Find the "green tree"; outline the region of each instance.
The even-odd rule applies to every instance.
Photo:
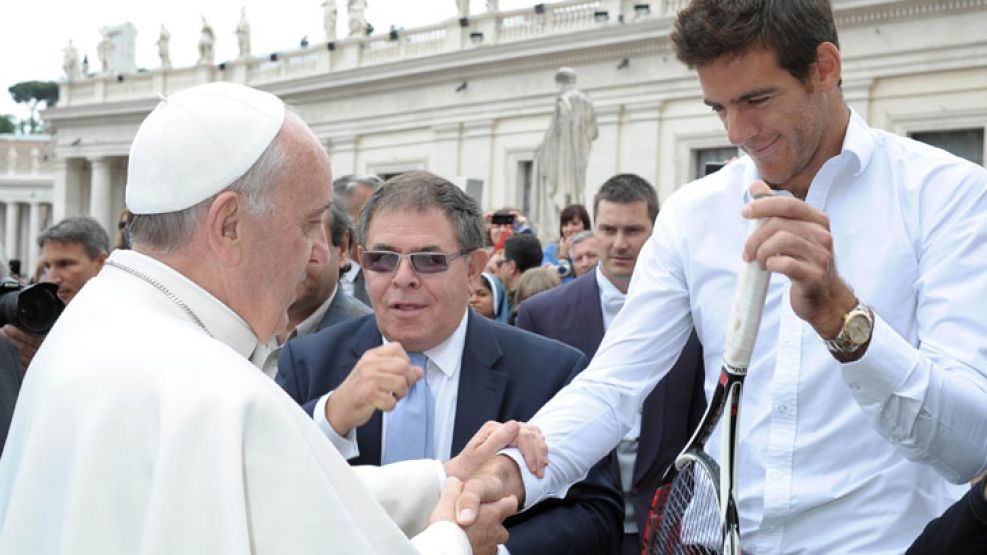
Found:
[[[15,133],[17,128],[17,126],[14,120],[14,116],[9,114],[0,114],[0,134]]]
[[[30,110],[30,115],[28,120],[22,122],[22,131],[28,131],[33,134],[44,131],[44,126],[38,117],[37,113],[40,107],[54,107],[58,100],[59,93],[58,84],[52,81],[26,81],[13,85],[7,89],[15,102],[26,104]]]

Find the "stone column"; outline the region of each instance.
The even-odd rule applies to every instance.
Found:
[[[65,217],[68,202],[69,170],[69,165],[66,159],[59,157],[53,161],[53,183],[52,206],[52,218],[54,222],[58,222]]]
[[[659,192],[659,198],[668,198],[662,195],[659,163],[660,159],[657,143],[660,133],[660,122],[663,106],[661,102],[650,100],[645,102],[626,104],[621,118],[619,132],[621,136],[618,155],[618,163],[619,171],[637,174],[652,183]]]
[[[16,237],[19,226],[18,217],[18,207],[16,202],[7,201],[5,208],[5,238],[4,245],[5,253],[8,259],[17,257],[16,251],[17,245]]]
[[[337,136],[331,137],[326,141],[329,155],[331,160],[332,172],[334,179],[342,176],[356,173],[357,138],[354,136]]]
[[[112,226],[113,218],[111,212],[112,198],[111,200],[112,188],[110,160],[104,157],[90,157],[91,169],[91,180],[89,214],[110,233]]]
[[[493,159],[493,138],[495,126],[495,120],[491,119],[463,122],[461,145],[461,156],[462,164],[459,172],[461,176],[480,180],[485,183],[482,205],[494,208],[516,203],[513,194],[508,200],[503,183],[494,182],[492,169]]]
[[[600,186],[612,176],[620,172],[622,168],[620,154],[622,146],[621,127],[621,119],[623,115],[623,109],[621,105],[603,105],[596,107],[596,113],[599,136],[593,141],[587,167],[587,175],[583,198],[575,200],[591,208],[593,199]]]
[[[428,165],[429,171],[450,180],[461,175],[460,166],[460,123],[452,123],[433,126],[433,137]]]
[[[37,238],[41,231],[40,210],[40,202],[36,201],[32,201],[29,206],[28,248],[22,268],[22,275],[27,276],[33,275],[37,258],[39,253],[36,246]]]

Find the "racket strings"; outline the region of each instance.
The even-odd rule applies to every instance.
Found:
[[[719,511],[717,488],[718,477],[712,475],[700,465],[688,464],[681,469],[672,482],[660,488],[655,498],[648,528],[648,539],[644,555],[695,555],[718,554],[723,544],[723,531]]]

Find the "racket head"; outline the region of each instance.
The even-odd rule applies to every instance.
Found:
[[[653,499],[645,535],[643,555],[694,555],[719,554],[724,544],[725,522],[720,510],[719,483],[719,465],[702,450],[689,450],[676,458],[674,475],[669,483],[657,490]]]

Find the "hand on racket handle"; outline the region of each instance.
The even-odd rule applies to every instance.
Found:
[[[725,364],[732,368],[746,370],[749,365],[754,345],[759,328],[771,272],[762,268],[757,258],[744,262],[738,276],[726,336],[726,342],[723,359]],[[751,188],[753,203],[762,198],[773,197],[772,191],[762,182],[756,182]],[[749,225],[748,238],[754,236],[765,224],[767,220],[763,218],[751,220]]]
[[[746,259],[739,272],[727,328],[724,353],[720,376],[701,421],[667,475],[671,482],[656,492],[646,530],[644,552],[650,555],[708,553],[735,555],[740,553],[739,517],[734,499],[736,478],[736,450],[739,432],[739,414],[741,394],[759,328],[771,272],[762,268],[757,259],[750,260]],[[706,442],[724,415],[721,430],[720,465],[704,451]],[[762,182],[751,187],[754,204],[761,198],[772,194]],[[748,240],[765,224],[765,219],[755,219],[749,225]]]
[[[766,224],[748,237],[744,251],[744,260],[758,260],[765,269],[785,275],[791,280],[790,303],[796,315],[810,324],[822,338],[833,338],[842,326],[843,316],[858,303],[851,288],[838,275],[829,218],[826,214],[800,199],[785,195],[777,195],[773,198],[747,204],[741,212],[745,218],[766,220]],[[752,195],[770,192],[770,188],[762,181],[755,181],[750,190]]]

